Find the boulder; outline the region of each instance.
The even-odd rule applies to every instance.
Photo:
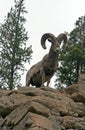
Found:
[[[20,89],[16,90],[8,91],[10,90],[0,90],[0,130],[45,130],[85,130],[85,88],[80,85],[76,84],[75,84],[66,88],[61,91],[56,89],[45,87],[38,88],[30,87],[21,87]]]

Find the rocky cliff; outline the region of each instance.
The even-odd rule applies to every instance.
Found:
[[[18,90],[10,91],[4,90],[0,90],[0,130],[85,130],[85,87],[76,84],[76,85],[69,86],[68,88],[64,89],[61,91],[54,89],[45,87],[39,88],[27,87],[23,87]]]

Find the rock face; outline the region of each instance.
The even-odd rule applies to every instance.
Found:
[[[79,85],[76,84],[76,85],[69,86],[68,88],[64,89],[61,91],[54,89],[45,87],[39,88],[27,87],[23,87],[18,90],[11,91],[1,90],[0,91],[0,130],[85,130],[85,87],[83,87]]]

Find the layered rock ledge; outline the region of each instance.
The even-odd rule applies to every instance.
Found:
[[[10,91],[8,90],[0,90],[0,130],[85,130],[85,87],[77,84],[76,84],[66,88],[61,91],[51,88],[44,87],[40,88],[28,87],[23,87],[17,90]]]

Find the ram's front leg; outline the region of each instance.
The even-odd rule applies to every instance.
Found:
[[[46,80],[45,75],[45,73],[43,73],[42,76],[42,81],[41,86],[43,87]]]

